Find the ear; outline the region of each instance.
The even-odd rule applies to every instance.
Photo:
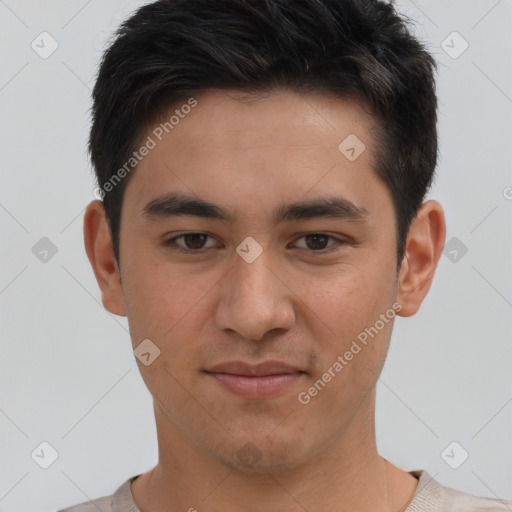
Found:
[[[126,316],[126,306],[125,306],[120,273],[114,254],[111,234],[102,201],[95,200],[88,205],[85,212],[84,221],[84,239],[86,252],[94,272],[97,281],[102,293],[102,301],[105,308],[111,313],[122,316]]]
[[[404,257],[398,279],[398,293],[397,300],[402,306],[401,310],[396,313],[405,317],[414,315],[419,309],[430,288],[438,262],[441,256],[445,241],[446,233],[446,226],[443,208],[437,201],[429,200],[422,204],[409,230]]]

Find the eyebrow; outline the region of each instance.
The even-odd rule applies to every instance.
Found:
[[[319,198],[311,200],[279,205],[272,212],[272,222],[276,224],[286,221],[293,221],[320,218],[334,218],[353,221],[365,221],[369,216],[369,212],[364,207],[358,206],[343,197],[331,197],[327,198]],[[232,223],[236,221],[236,215],[220,206],[202,199],[181,194],[167,194],[150,201],[143,209],[143,217],[150,221],[176,216],[194,216],[225,221]]]

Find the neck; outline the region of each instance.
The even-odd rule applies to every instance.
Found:
[[[243,510],[274,512],[285,510],[289,512],[311,512],[329,509],[341,512],[370,509],[376,512],[398,512],[404,508],[415,492],[417,481],[413,476],[395,467],[378,455],[375,439],[373,403],[356,417],[344,432],[302,463],[284,469],[274,470],[270,467],[244,469],[230,467],[189,439],[159,407],[155,405],[159,445],[159,461],[157,466],[134,481],[132,485],[132,494],[140,510],[146,512],[164,512],[196,509],[200,512],[236,512]]]

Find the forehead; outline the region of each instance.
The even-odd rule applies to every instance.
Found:
[[[321,145],[338,151],[336,142],[342,136],[357,132],[368,145],[372,144],[371,133],[376,126],[376,121],[356,100],[327,94],[315,93],[303,94],[284,89],[278,89],[265,92],[255,92],[251,93],[233,90],[209,90],[196,97],[197,105],[189,113],[180,115],[179,124],[172,128],[170,135],[186,134],[188,140],[180,140],[191,146],[199,142],[194,136],[200,137],[207,142],[215,142],[228,146],[232,149],[253,150],[269,146],[269,134],[273,146],[277,148],[281,145],[289,147],[294,145],[299,149]],[[187,106],[185,101],[174,106],[163,114],[155,125],[158,130],[158,124],[165,124],[175,112]]]
[[[257,206],[308,199],[308,195],[321,196],[340,194],[356,204],[362,205],[372,188],[383,186],[374,173],[374,119],[354,100],[319,94],[298,94],[284,89],[263,94],[250,94],[237,91],[208,91],[194,97],[195,108],[183,108],[187,103],[173,105],[144,135],[143,140],[150,136],[154,142],[154,148],[140,162],[127,190],[135,188],[139,209],[143,209],[149,200],[168,192],[191,195],[236,208],[242,207],[246,212],[259,210]],[[246,204],[240,205],[241,197]]]

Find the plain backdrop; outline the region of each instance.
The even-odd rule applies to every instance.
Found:
[[[99,290],[84,252],[82,234],[83,209],[93,198],[95,184],[85,148],[89,127],[90,94],[101,52],[120,22],[143,3],[123,0],[0,0],[0,169],[0,222],[2,237],[0,259],[1,354],[0,361],[0,512],[49,512],[113,492],[126,478],[146,471],[156,463],[156,437],[151,400],[139,374],[130,345],[126,319],[108,314],[101,304]],[[396,321],[390,353],[378,386],[377,423],[378,444],[381,454],[406,470],[425,469],[443,484],[480,495],[512,499],[512,163],[511,151],[512,133],[512,0],[439,0],[422,2],[403,0],[398,9],[416,21],[414,30],[438,60],[440,161],[435,185],[429,197],[439,200],[445,208],[448,229],[446,253],[442,257],[430,292],[417,316]],[[48,469],[40,468],[42,449],[47,457],[59,456]]]

